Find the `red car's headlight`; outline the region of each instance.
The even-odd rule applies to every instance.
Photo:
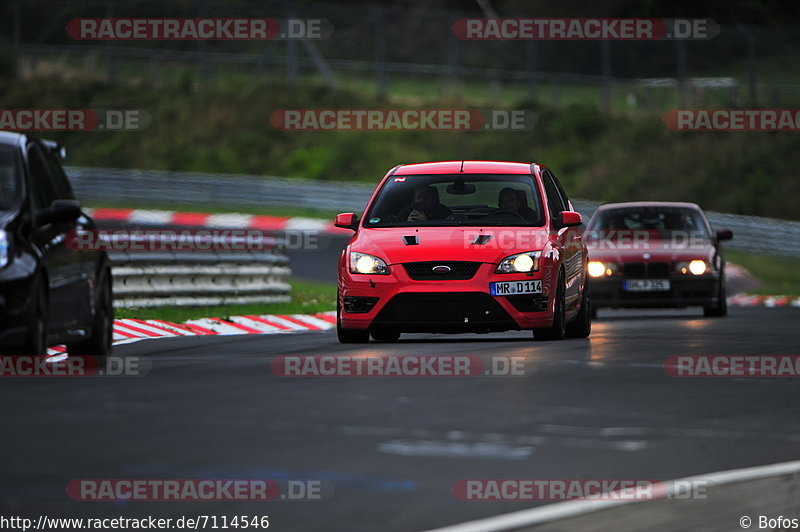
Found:
[[[539,267],[539,262],[541,251],[531,251],[517,254],[504,258],[499,264],[495,273],[524,273],[538,271]]]
[[[350,252],[350,273],[358,274],[387,275],[389,274],[388,265],[381,259],[371,255],[355,252]]]

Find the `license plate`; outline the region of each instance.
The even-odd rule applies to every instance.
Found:
[[[642,280],[627,280],[624,285],[624,290],[634,292],[645,292],[670,291],[670,283],[668,279],[660,280],[644,279]]]
[[[491,295],[500,296],[522,294],[538,294],[542,293],[542,280],[529,280],[527,281],[496,282],[490,283],[490,291]]]

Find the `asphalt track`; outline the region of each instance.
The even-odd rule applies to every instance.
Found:
[[[590,339],[535,344],[526,333],[451,336],[407,335],[397,344],[339,345],[333,332],[288,335],[168,338],[115,347],[115,355],[144,358],[152,364],[149,374],[139,377],[47,378],[6,378],[0,386],[2,432],[0,478],[0,514],[75,517],[218,515],[269,515],[272,530],[313,531],[400,531],[421,530],[534,506],[541,503],[460,501],[451,493],[456,480],[471,478],[578,478],[667,479],[795,459],[800,451],[800,405],[796,378],[674,378],[663,370],[664,359],[674,354],[797,355],[799,309],[733,308],[726,319],[703,319],[699,310],[630,312],[602,310]],[[69,480],[81,478],[261,478],[322,480],[330,494],[320,501],[215,502],[75,502],[64,493]],[[498,355],[524,358],[526,375],[509,377],[389,378],[286,378],[271,372],[270,361],[276,356],[301,354],[364,355]],[[673,501],[677,504],[701,504],[696,501]]]

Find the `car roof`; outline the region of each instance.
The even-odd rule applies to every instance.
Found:
[[[639,201],[637,202],[631,202],[609,203],[598,206],[598,210],[603,210],[623,208],[635,208],[658,207],[689,208],[691,209],[702,210],[696,203],[684,202],[645,201]]]
[[[456,174],[460,173],[469,174],[519,174],[532,175],[532,163],[493,161],[457,160],[459,161],[445,161],[410,164],[398,166],[392,175],[419,175],[442,174]]]
[[[25,135],[18,133],[12,132],[0,131],[0,144],[7,145],[11,145],[16,146],[25,141]]]

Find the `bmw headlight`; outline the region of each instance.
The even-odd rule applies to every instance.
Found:
[[[675,267],[676,272],[684,274],[701,275],[707,272],[710,266],[704,260],[696,259],[697,260],[678,262]]]
[[[605,263],[598,261],[590,261],[587,266],[587,270],[590,277],[595,278],[612,275],[618,271],[617,265],[614,263]]]
[[[514,255],[504,258],[499,264],[495,273],[522,273],[538,271],[539,267],[539,262],[541,251],[533,251]]]
[[[388,265],[381,259],[371,255],[355,252],[350,252],[350,273],[362,274],[389,275]]]
[[[8,264],[9,260],[9,245],[8,236],[6,231],[0,229],[0,268],[4,267]]]

